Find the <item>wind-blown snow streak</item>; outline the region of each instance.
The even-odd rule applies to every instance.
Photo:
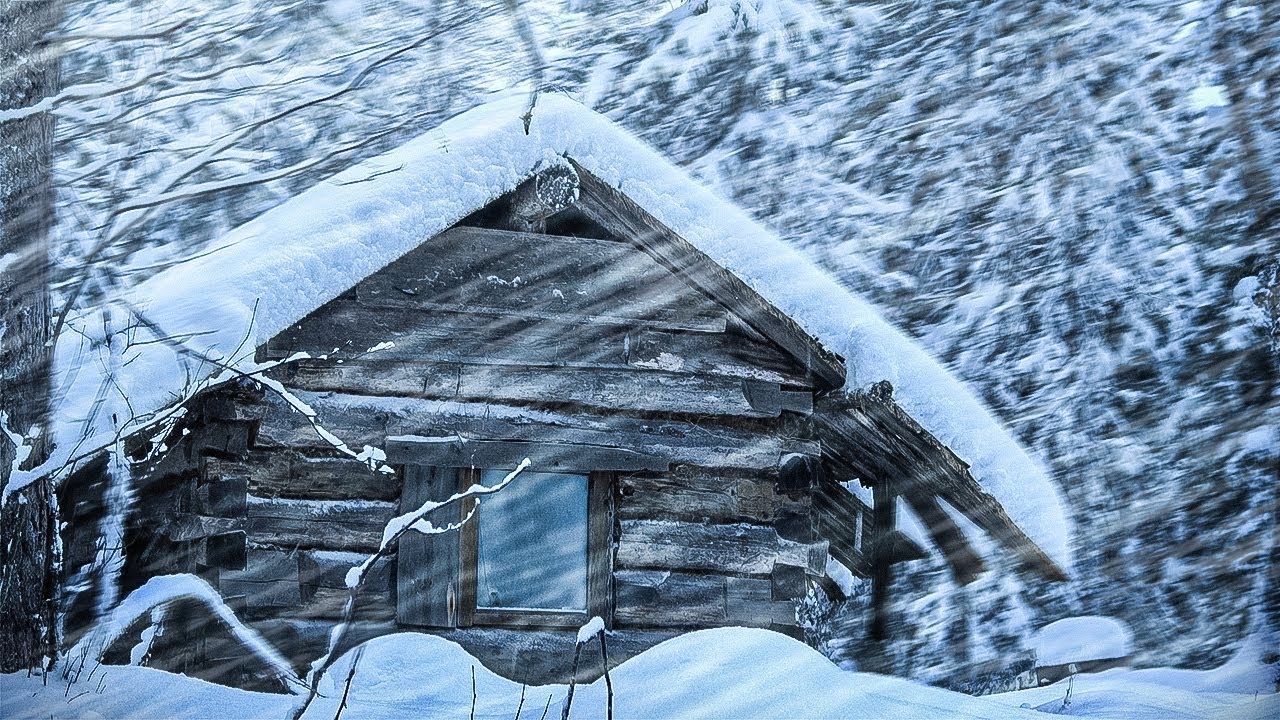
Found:
[[[547,94],[540,99],[527,135],[521,121],[523,98],[509,97],[466,112],[393,151],[350,168],[237,228],[217,243],[222,249],[161,273],[134,289],[132,302],[169,333],[180,334],[203,353],[236,364],[251,362],[254,348],[431,237],[510,189],[539,169],[568,156],[621,191],[750,286],[847,360],[850,388],[887,380],[894,385],[898,402],[927,429],[972,465],[973,474],[1036,543],[1063,567],[1069,567],[1068,524],[1058,493],[1040,465],[1029,457],[979,400],[915,343],[889,324],[874,308],[738,208],[719,198],[623,129],[565,97]],[[91,416],[92,363],[86,363],[74,332],[60,340],[56,359],[60,389],[67,400],[59,410],[59,443],[88,438],[82,445],[105,445]],[[132,407],[154,409],[172,404],[196,369],[162,345],[134,347],[137,356],[119,382],[127,388]],[[78,324],[92,332],[92,317]]]

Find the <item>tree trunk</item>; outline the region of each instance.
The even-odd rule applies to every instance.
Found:
[[[0,259],[4,269],[0,274],[0,411],[7,415],[10,429],[32,437],[33,450],[21,469],[30,469],[42,464],[49,454],[50,369],[49,232],[53,208],[51,173],[53,118],[48,112],[0,123]],[[9,672],[48,663],[56,652],[57,527],[56,500],[51,481],[46,477],[6,497],[0,512],[0,671]],[[41,41],[55,26],[60,15],[60,0],[0,0],[0,99],[0,111],[29,106],[56,92],[59,80],[57,57]],[[5,434],[0,441],[0,486],[7,487],[17,449]]]

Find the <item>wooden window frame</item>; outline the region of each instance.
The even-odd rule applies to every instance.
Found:
[[[595,615],[600,617],[612,628],[613,498],[616,476],[614,471],[593,471],[588,473],[587,515],[587,607],[585,611],[568,611],[478,608],[476,598],[477,582],[479,517],[474,517],[461,528],[459,536],[459,563],[457,627],[487,626],[528,629],[539,628],[579,628]],[[482,468],[458,469],[459,488],[463,489],[480,482]],[[461,513],[464,518],[476,510],[476,497],[462,499]]]

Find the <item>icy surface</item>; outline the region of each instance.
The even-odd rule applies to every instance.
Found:
[[[1078,616],[1066,618],[1050,623],[1037,631],[1030,640],[1031,647],[1036,652],[1037,666],[1050,666],[1095,660],[1127,657],[1133,653],[1133,635],[1127,625],[1117,619],[1101,616]]]
[[[1030,537],[1064,567],[1069,567],[1068,522],[1058,493],[1039,464],[1030,458],[975,396],[871,306],[735,206],[719,198],[627,132],[571,100],[550,94],[541,96],[527,135],[521,123],[524,96],[496,101],[460,115],[391,152],[352,167],[228,233],[213,252],[162,273],[135,288],[126,304],[145,315],[149,329],[134,329],[135,343],[124,349],[115,383],[104,383],[101,374],[102,315],[82,316],[59,340],[55,359],[59,390],[57,462],[106,446],[113,432],[147,422],[147,414],[174,405],[226,367],[250,367],[255,347],[477,208],[507,191],[537,170],[568,156],[616,187],[718,263],[726,267],[848,361],[849,387],[864,387],[882,379],[892,382],[899,404],[972,466],[974,475]],[[164,343],[140,344],[150,333],[184,338],[181,354]],[[113,310],[118,324],[128,314],[119,306]]]
[[[759,629],[724,628],[687,634],[663,643],[619,665],[612,674],[616,718],[845,718],[898,717],[916,720],[1024,718],[1051,717],[1021,705],[1057,712],[1066,687],[1059,685],[996,696],[973,697],[888,676],[842,671],[808,646],[779,634]],[[512,718],[521,706],[521,717],[559,717],[567,687],[559,685],[526,688],[493,674],[455,643],[432,635],[406,633],[384,636],[367,643],[356,665],[344,717],[384,720],[408,718]],[[0,676],[0,697],[5,698],[5,716],[16,718],[152,717],[157,718],[286,718],[297,698],[238,690],[142,667],[103,666],[106,675],[72,684],[20,673]],[[1243,658],[1237,666],[1206,672],[1164,670],[1124,671],[1077,677],[1069,714],[1089,717],[1240,718],[1274,717],[1278,697],[1258,684],[1265,668]],[[356,653],[342,657],[319,682],[321,695],[304,718],[334,719]],[[571,717],[604,718],[606,697],[603,679],[577,688]],[[476,700],[472,705],[473,668]]]

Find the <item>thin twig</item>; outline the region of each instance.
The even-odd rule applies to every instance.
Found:
[[[578,642],[575,647],[571,678],[565,702],[562,709],[561,720],[568,720],[570,716],[571,707],[574,695],[577,677],[582,644]]]
[[[527,687],[527,683],[522,683],[521,689],[521,693],[518,704],[516,712],[513,720],[519,720],[523,704],[525,699],[525,695]]]
[[[607,720],[612,720],[613,716],[613,689],[609,669],[609,662],[607,653],[605,631],[602,627],[598,633],[598,635],[607,694]]]
[[[349,694],[358,665],[362,657],[364,647],[360,646],[355,652],[345,683],[343,694],[338,708],[335,714],[334,720],[339,720],[342,712],[347,706]]]
[[[470,713],[470,720],[475,720],[475,711],[477,700],[475,665],[471,664],[471,681],[472,695]]]

